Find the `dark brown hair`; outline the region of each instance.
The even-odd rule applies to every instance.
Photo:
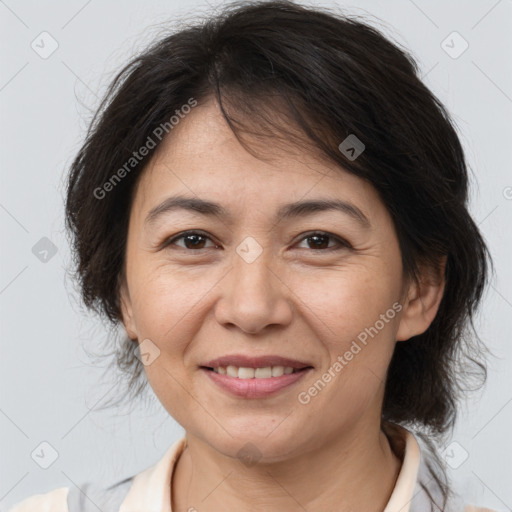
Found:
[[[145,159],[133,166],[103,194],[104,186],[150,137],[193,97],[199,103],[215,98],[234,133],[244,142],[243,134],[291,141],[300,138],[333,163],[372,183],[393,217],[406,275],[417,279],[421,265],[439,266],[440,259],[446,255],[445,290],[437,315],[426,332],[406,342],[397,343],[388,372],[382,418],[438,435],[448,432],[455,420],[457,399],[475,374],[485,379],[484,349],[473,328],[473,317],[487,281],[490,257],[480,232],[468,212],[468,167],[454,124],[443,105],[421,81],[416,62],[407,51],[358,18],[285,1],[234,3],[216,14],[163,37],[131,61],[117,74],[92,120],[85,142],[71,165],[67,190],[66,219],[74,251],[77,277],[85,305],[102,314],[116,326],[121,318],[118,288],[122,279],[129,213],[135,184],[160,141]],[[133,399],[146,385],[141,364],[133,352],[133,344],[127,338],[117,356],[117,363],[129,376],[129,392],[122,395]],[[349,159],[337,146],[353,133],[366,147],[356,159]],[[283,126],[282,115],[291,122],[289,131]]]

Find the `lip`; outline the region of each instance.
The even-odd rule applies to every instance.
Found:
[[[313,366],[309,363],[276,355],[256,356],[250,356],[242,354],[234,354],[219,357],[201,364],[202,367],[215,368],[220,366],[225,367],[230,365],[238,367],[257,367],[278,366],[291,367],[296,369],[300,369]],[[278,379],[278,377],[273,378]]]
[[[262,378],[242,379],[235,377],[231,377],[226,374],[219,374],[205,367],[199,369],[204,373],[217,385],[222,389],[235,396],[249,399],[262,398],[274,395],[279,392],[298,382],[300,380],[314,368],[311,367],[305,368],[295,373],[285,374],[279,377]]]

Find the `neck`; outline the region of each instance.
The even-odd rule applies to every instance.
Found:
[[[375,428],[362,428],[360,424],[332,439],[321,439],[308,451],[288,460],[270,463],[259,463],[249,467],[244,466],[239,460],[223,455],[199,438],[187,433],[187,446],[177,462],[172,478],[172,512],[185,512],[196,509],[214,512],[229,510],[244,512],[273,509],[282,512],[295,512],[299,510],[336,510],[340,512],[363,510],[370,512],[383,512],[394,487],[402,463],[393,452],[386,436],[378,424]]]

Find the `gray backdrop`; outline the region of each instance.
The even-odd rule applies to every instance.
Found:
[[[1,330],[0,459],[0,511],[29,495],[93,479],[106,484],[141,471],[158,460],[183,430],[170,418],[157,401],[149,412],[140,406],[130,417],[94,409],[100,399],[116,391],[107,382],[97,383],[102,370],[89,363],[82,346],[95,347],[105,336],[104,326],[96,319],[81,312],[72,284],[64,277],[71,260],[63,228],[63,176],[82,140],[88,117],[115,71],[137,50],[161,30],[163,21],[172,22],[176,15],[207,7],[207,3],[191,1],[185,7],[178,0],[126,0],[122,2],[0,0],[1,46],[0,88],[2,185],[0,195],[0,218],[2,243],[0,283]],[[426,82],[454,115],[473,173],[472,211],[483,232],[495,259],[497,275],[487,293],[478,322],[479,332],[498,358],[490,360],[488,386],[465,407],[446,453],[453,477],[470,497],[482,489],[488,505],[500,510],[512,510],[511,462],[512,386],[512,350],[508,321],[512,314],[512,271],[510,266],[512,198],[511,152],[512,130],[512,79],[511,66],[512,0],[453,1],[400,0],[388,1],[367,0],[356,3],[336,2],[350,13],[374,15],[380,28],[414,52]]]

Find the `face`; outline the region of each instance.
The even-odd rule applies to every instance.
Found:
[[[122,294],[124,326],[148,354],[145,369],[150,385],[167,411],[189,433],[225,455],[234,457],[246,442],[254,443],[268,461],[289,458],[372,422],[379,424],[385,377],[396,340],[408,338],[420,326],[410,314],[414,298],[404,280],[399,247],[391,217],[372,185],[306,151],[267,145],[262,160],[243,149],[221,115],[214,102],[196,107],[171,133],[140,178],[131,210],[126,253],[126,279]],[[190,204],[172,205],[169,197],[176,196],[217,204],[190,208]],[[339,208],[288,206],[300,202],[338,202]],[[226,375],[207,368],[232,366]],[[263,368],[249,381],[254,368]],[[292,371],[278,367],[303,366]],[[249,358],[232,360],[235,355]]]

